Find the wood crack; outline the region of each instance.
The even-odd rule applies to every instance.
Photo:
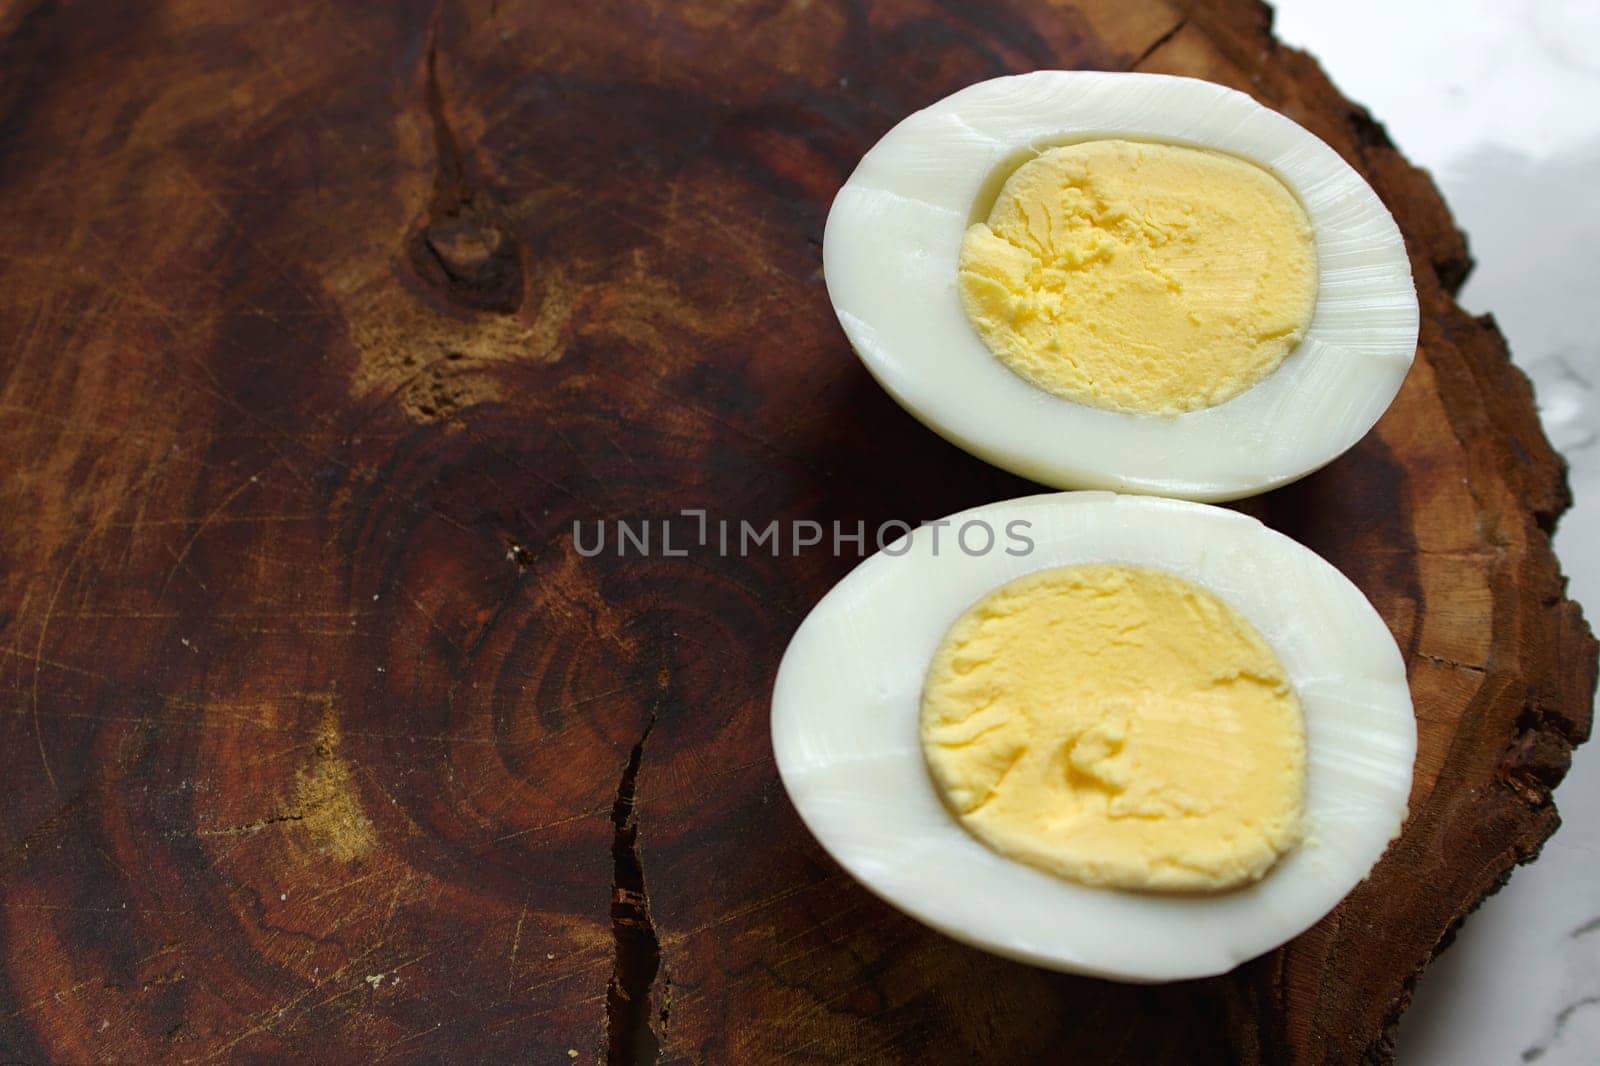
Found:
[[[286,813],[268,817],[240,825],[217,828],[197,829],[194,834],[199,837],[249,835],[278,824],[304,821],[306,816],[300,813]]]
[[[1152,55],[1181,31],[1188,23],[1190,17],[1186,14],[1180,18],[1168,29],[1141,51],[1128,68],[1135,71]]]
[[[433,126],[437,166],[433,192],[427,215],[408,243],[409,257],[418,274],[452,301],[479,310],[514,312],[522,305],[523,274],[519,244],[504,223],[491,195],[474,178],[469,156],[463,149],[450,118],[439,74],[438,41],[442,7],[434,15],[426,48],[424,92],[427,110]]]
[[[1485,675],[1488,671],[1487,665],[1465,662],[1451,658],[1425,652],[1418,651],[1414,653],[1416,658],[1437,665],[1454,669],[1458,669]]]
[[[653,713],[632,749],[618,785],[611,815],[613,830],[612,854],[614,874],[611,913],[615,958],[612,976],[607,988],[607,1066],[648,1066],[659,1061],[660,1040],[651,1017],[651,995],[660,967],[660,945],[651,915],[638,842],[638,823],[636,807],[637,777],[645,745],[657,719]],[[665,1005],[660,1013],[663,1025],[668,1011]]]

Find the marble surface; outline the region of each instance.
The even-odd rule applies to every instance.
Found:
[[[1314,53],[1346,95],[1367,105],[1410,160],[1431,170],[1468,239],[1478,265],[1460,297],[1469,311],[1494,313],[1520,366],[1531,376],[1547,434],[1568,459],[1575,506],[1562,520],[1554,541],[1575,598],[1600,620],[1600,335],[1600,190],[1600,5],[1591,0],[1536,2],[1469,0],[1444,7],[1418,0],[1280,0],[1275,28],[1283,40]],[[1399,1064],[1482,1066],[1538,1062],[1542,1066],[1585,1066],[1600,1061],[1600,741],[1579,749],[1556,798],[1565,823],[1540,856],[1466,922],[1456,942],[1427,973],[1400,1027]]]

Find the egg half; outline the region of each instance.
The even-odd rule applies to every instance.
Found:
[[[974,84],[904,119],[871,148],[837,196],[825,227],[824,270],[830,298],[851,344],[868,369],[901,405],[942,436],[989,462],[1055,487],[1107,489],[1206,500],[1233,499],[1287,483],[1331,461],[1365,435],[1392,401],[1414,357],[1419,318],[1408,256],[1391,214],[1363,178],[1314,134],[1239,92],[1196,79],[1128,73],[1041,71]]]
[[[803,821],[828,852],[870,891],[956,940],[1034,965],[1120,980],[1154,982],[1218,975],[1285,942],[1320,920],[1368,873],[1405,821],[1417,735],[1402,658],[1384,622],[1357,588],[1316,554],[1245,515],[1198,503],[1091,491],[1042,495],[979,507],[917,530],[858,566],[817,604],[794,635],[778,671],[772,702],[771,735],[782,781]],[[959,823],[930,772],[919,724],[929,673],[952,627],[975,603],[1021,578],[1085,564],[1114,564],[1172,576],[1203,590],[1247,622],[1281,665],[1304,719],[1303,798],[1296,843],[1256,880],[1220,893],[1183,893],[1095,887],[1002,854]]]

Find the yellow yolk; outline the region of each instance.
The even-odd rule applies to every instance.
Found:
[[[985,344],[1009,369],[1040,389],[1079,403],[1129,413],[1168,416],[1225,402],[1270,375],[1301,339],[1315,309],[1317,270],[1312,228],[1301,205],[1282,180],[1255,164],[1211,150],[1102,139],[1048,150],[1018,168],[1005,182],[987,220],[966,230],[958,274],[963,307]]]
[[[1299,840],[1307,748],[1300,706],[1282,666],[1256,629],[1215,595],[1178,577],[1147,568],[1094,564],[1040,571],[1000,587],[967,610],[948,632],[928,671],[922,700],[921,737],[928,766],[944,802],[972,835],[1002,854],[1080,883],[1125,889],[1193,892],[1226,890],[1258,879]]]

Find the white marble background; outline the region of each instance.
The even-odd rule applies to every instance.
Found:
[[[1546,432],[1570,462],[1575,505],[1562,520],[1554,542],[1574,596],[1600,622],[1600,251],[1600,4],[1593,0],[1466,0],[1446,5],[1417,0],[1277,0],[1277,34],[1314,54],[1347,96],[1368,106],[1410,160],[1431,170],[1468,239],[1478,266],[1460,296],[1468,311],[1494,313],[1518,363],[1532,378]],[[1565,823],[1540,856],[1466,922],[1456,942],[1427,973],[1400,1028],[1399,1066],[1496,1066],[1538,1062],[1542,1066],[1589,1066],[1600,1061],[1600,744],[1599,740],[1580,749],[1556,798]]]

